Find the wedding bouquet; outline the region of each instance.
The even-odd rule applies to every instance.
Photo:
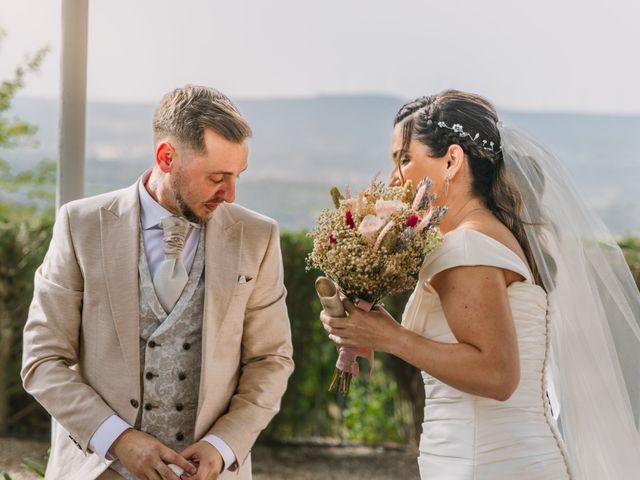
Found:
[[[324,209],[320,214],[315,227],[308,235],[313,238],[313,249],[307,259],[308,269],[315,268],[323,271],[337,285],[340,290],[360,308],[368,312],[384,296],[399,293],[413,288],[425,258],[441,241],[438,225],[447,208],[434,206],[435,195],[429,193],[433,183],[426,177],[418,186],[414,195],[412,185],[409,181],[402,187],[387,187],[375,176],[368,188],[352,196],[347,186],[343,195],[335,186],[330,192],[336,209]],[[338,389],[339,393],[347,394],[351,380],[358,372],[357,356],[365,356],[372,362],[372,352],[366,352],[361,349],[341,348],[330,390]],[[321,278],[315,285],[324,305],[330,303],[331,290]]]

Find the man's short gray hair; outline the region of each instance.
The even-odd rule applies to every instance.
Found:
[[[198,153],[205,153],[206,149],[204,142],[204,130],[208,128],[213,130],[227,140],[235,143],[239,143],[252,136],[252,130],[237,108],[228,97],[216,89],[202,86],[187,85],[184,87],[175,89],[164,96],[153,115],[153,130],[154,140],[156,144],[164,137],[171,137],[183,145]]]

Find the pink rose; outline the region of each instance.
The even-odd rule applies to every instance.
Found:
[[[384,220],[388,220],[391,216],[398,212],[402,210],[404,206],[403,202],[399,200],[377,200],[375,206],[377,216]]]
[[[358,231],[363,235],[371,240],[375,240],[375,234],[384,226],[385,222],[377,216],[373,215],[368,215],[364,217],[359,226]]]

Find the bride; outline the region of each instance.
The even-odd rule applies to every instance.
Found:
[[[495,108],[481,96],[457,91],[448,91],[417,99],[403,106],[395,118],[392,140],[393,169],[390,184],[401,185],[408,179],[416,186],[424,176],[432,178],[439,202],[449,208],[441,223],[442,245],[424,262],[417,286],[405,309],[401,326],[380,306],[366,314],[345,299],[348,318],[333,318],[322,312],[321,321],[337,345],[367,347],[394,355],[422,370],[426,394],[425,413],[418,460],[421,479],[434,480],[528,479],[627,480],[640,478],[640,296],[619,248],[600,220],[586,209],[557,160],[526,133],[500,124]]]

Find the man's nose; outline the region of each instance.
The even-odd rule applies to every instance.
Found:
[[[228,203],[232,203],[235,201],[236,193],[236,188],[235,184],[236,180],[233,176],[229,175],[226,183],[223,197],[224,201]]]

